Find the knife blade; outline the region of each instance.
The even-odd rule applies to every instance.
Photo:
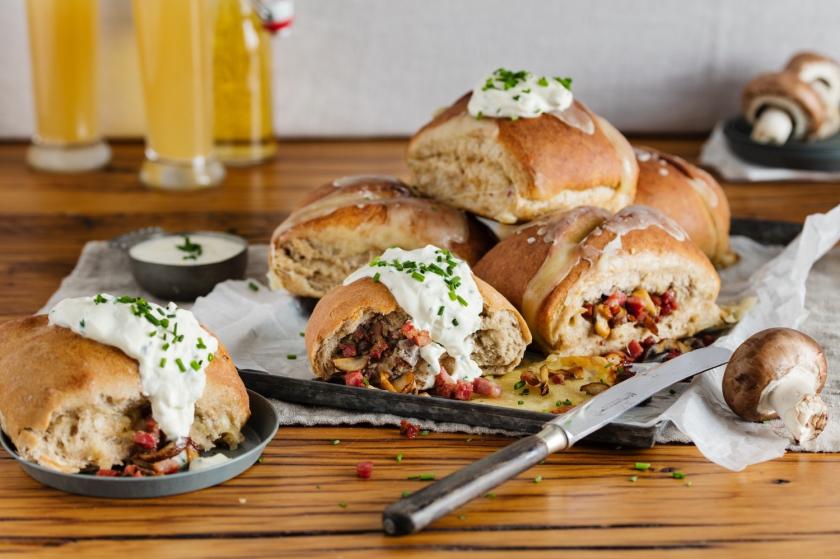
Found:
[[[661,390],[689,377],[711,370],[727,363],[732,351],[715,345],[689,352],[645,372],[639,373],[600,393],[587,402],[548,422],[539,433],[520,439],[512,444],[388,506],[383,513],[383,530],[390,535],[404,535],[416,532],[458,507],[481,495],[543,460],[551,453],[568,448],[587,435]]]

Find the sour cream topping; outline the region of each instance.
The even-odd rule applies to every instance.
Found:
[[[194,403],[202,396],[206,381],[205,370],[218,348],[217,339],[203,329],[190,311],[178,308],[173,302],[163,307],[139,297],[118,297],[101,293],[93,297],[68,298],[57,303],[49,313],[50,325],[68,328],[79,335],[117,348],[138,361],[142,394],[150,399],[153,417],[170,439],[188,437],[194,418]]]
[[[129,254],[136,260],[152,263],[183,266],[191,266],[221,262],[235,256],[245,250],[245,244],[223,235],[195,233],[187,235],[171,235],[149,239],[135,245],[129,250]]]
[[[371,278],[387,287],[400,307],[409,315],[415,328],[429,332],[432,342],[420,349],[421,358],[435,371],[440,371],[440,359],[444,352],[455,360],[454,379],[471,380],[481,375],[481,370],[471,357],[474,346],[472,335],[480,329],[483,300],[469,267],[464,261],[455,257],[447,250],[428,245],[422,249],[408,250],[397,248],[388,249],[379,257],[345,278],[344,286],[363,278]],[[430,388],[434,383],[434,376],[428,376],[425,388]]]
[[[475,86],[468,104],[468,112],[476,118],[489,117],[518,119],[517,118],[536,118],[544,113],[561,112],[569,108],[573,101],[570,78],[539,76],[527,71],[512,72],[501,67]]]

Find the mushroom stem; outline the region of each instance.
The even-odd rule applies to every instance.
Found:
[[[777,413],[797,442],[805,442],[818,436],[823,430],[827,422],[827,406],[816,393],[815,374],[798,367],[781,378],[769,384],[762,394],[759,407],[768,407]]]
[[[753,126],[751,137],[753,141],[764,144],[774,144],[781,145],[787,142],[793,131],[793,123],[791,117],[786,111],[772,107],[767,107],[760,114]]]

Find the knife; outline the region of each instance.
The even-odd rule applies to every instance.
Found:
[[[478,497],[543,460],[551,453],[568,448],[621,414],[663,389],[691,376],[710,370],[727,363],[732,350],[711,346],[689,352],[621,382],[546,424],[540,432],[526,437],[388,506],[383,513],[383,530],[390,535],[405,535],[419,531],[435,520]]]

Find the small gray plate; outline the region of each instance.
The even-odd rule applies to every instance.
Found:
[[[0,442],[5,450],[18,461],[25,472],[36,480],[48,486],[70,493],[94,497],[115,498],[151,498],[185,493],[210,487],[232,479],[250,468],[259,458],[267,444],[272,440],[279,426],[279,417],[269,401],[252,390],[248,390],[251,416],[243,429],[245,439],[236,450],[213,450],[201,456],[206,457],[220,453],[231,459],[218,465],[193,472],[188,471],[162,476],[138,478],[98,477],[94,475],[61,473],[25,460],[17,454],[11,441],[4,432],[0,432]]]

